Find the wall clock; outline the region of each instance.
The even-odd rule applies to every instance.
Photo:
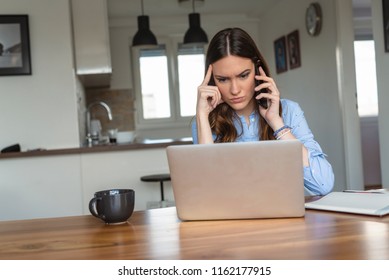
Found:
[[[319,3],[311,3],[308,7],[306,11],[305,21],[308,34],[312,36],[316,36],[320,33],[322,25],[322,12],[321,7]]]

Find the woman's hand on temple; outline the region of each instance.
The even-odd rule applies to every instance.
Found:
[[[205,114],[207,117],[211,111],[219,104],[224,102],[222,99],[221,94],[217,86],[212,86],[208,85],[212,75],[212,66],[211,64],[208,68],[206,75],[202,83],[198,88],[197,103],[196,114],[198,115]]]

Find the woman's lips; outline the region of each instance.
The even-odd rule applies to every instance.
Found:
[[[242,97],[238,97],[230,99],[231,102],[235,104],[240,103],[244,101],[244,98]]]

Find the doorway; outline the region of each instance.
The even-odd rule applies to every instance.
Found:
[[[357,100],[358,112],[360,122],[360,126],[362,153],[362,158],[364,181],[364,185],[365,189],[382,188],[379,136],[378,123],[378,101],[376,71],[375,46],[373,35],[371,17],[371,0],[353,0],[353,8],[354,30],[355,37],[354,46],[356,77]]]

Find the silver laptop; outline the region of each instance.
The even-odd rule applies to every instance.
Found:
[[[263,218],[300,217],[305,215],[303,176],[302,151],[302,144],[297,140],[286,140],[284,141],[260,141],[256,142],[169,146],[166,151],[171,175],[171,180],[178,216],[182,220],[252,219]]]

